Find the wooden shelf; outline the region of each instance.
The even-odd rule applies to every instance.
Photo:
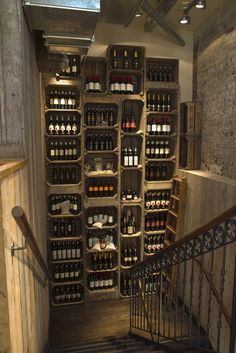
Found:
[[[106,225],[101,227],[103,228],[93,227],[94,226],[90,227],[87,225],[86,226],[87,229],[92,230],[98,230],[102,229],[106,230],[107,229],[111,229],[109,228],[113,229],[117,227],[117,223],[113,225]]]
[[[65,135],[57,134],[51,134],[45,133],[45,137],[48,138],[56,138],[60,139],[58,138],[62,139],[60,138],[73,139],[79,138],[81,137],[81,133],[80,133],[73,135],[74,134],[69,135],[63,134]]]
[[[177,134],[164,135],[158,134],[160,135],[154,134],[156,135],[147,134],[146,132],[145,136],[148,138],[154,139],[158,139],[160,138],[162,139],[175,138],[177,137]]]
[[[82,182],[81,182],[74,184],[51,184],[48,182],[47,181],[47,185],[52,188],[65,187],[65,188],[74,187],[80,187],[82,184]]]
[[[142,131],[144,130],[140,130],[136,132],[124,132],[122,129],[121,131],[121,137],[128,136],[135,136],[133,137],[138,136],[142,136],[144,132]]]
[[[111,269],[101,270],[93,270],[88,268],[87,267],[86,272],[91,273],[100,273],[109,272],[113,272],[118,270],[118,266],[115,267]]]
[[[130,166],[127,167],[121,166],[121,169],[122,171],[127,170],[139,170],[143,169],[143,165],[140,165],[140,164],[136,167],[128,167]]]
[[[149,235],[164,234],[165,234],[165,230],[153,231],[148,231],[144,230],[144,234],[148,236]]]
[[[72,109],[60,109],[46,108],[44,109],[45,113],[50,112],[80,112],[81,110],[81,109],[79,106],[78,108]]]
[[[46,159],[47,163],[50,164],[48,163],[53,164],[67,164],[78,163],[82,161],[82,158],[81,157],[75,160],[74,159],[72,160],[51,160],[47,158]]]
[[[166,212],[169,210],[167,209],[150,209],[152,210],[148,209],[150,210],[145,209],[144,212],[148,214],[149,213],[157,213]]]
[[[75,215],[76,214],[63,214],[53,215],[49,213],[48,212],[48,216],[52,218],[52,219],[55,218],[73,218],[80,217],[82,213],[83,212],[79,212],[79,213]]]
[[[167,162],[171,162],[176,163],[176,159],[175,161],[174,157],[175,156],[168,158],[146,158],[146,161],[151,162],[163,162],[163,163]]]
[[[97,292],[97,294],[110,293],[108,292],[113,293],[117,291],[118,291],[118,287],[117,286],[115,287],[104,289],[99,289],[89,290],[91,289],[87,288],[87,293],[88,291],[89,295],[93,295],[94,293],[94,296]]]
[[[172,227],[169,225],[167,225],[166,228],[172,232],[174,235],[176,232],[176,230]]]
[[[85,148],[84,153],[87,154],[102,154],[117,153],[118,151],[118,147],[114,148],[116,149],[108,150],[86,150]]]
[[[62,282],[62,281],[55,282],[54,278],[50,285],[52,286],[50,287],[61,286],[71,285],[82,284],[83,282],[83,280],[82,279],[71,281],[66,281]],[[82,272],[81,270],[80,272]]]
[[[86,247],[86,252],[89,253],[97,253],[112,252],[117,252],[118,248],[117,250],[117,246],[115,249],[106,249],[106,248],[99,251],[100,250],[94,249],[95,250],[91,249],[90,249]]]
[[[178,217],[178,214],[172,210],[168,209],[170,210],[167,211],[175,217]]]
[[[82,238],[82,236],[68,237],[55,237],[49,236],[48,240],[53,241],[72,241],[81,240]]]
[[[78,258],[80,259],[71,259],[55,260],[51,260],[51,263],[54,264],[67,263],[82,262],[83,260],[83,258]]]
[[[53,302],[51,302],[51,306],[56,307],[62,306],[75,305],[80,305],[84,303],[86,301],[82,300],[81,301],[73,302],[61,303],[57,304]]]
[[[177,110],[175,109],[169,112],[153,111],[151,111],[147,109],[146,112],[147,115],[161,115],[166,117],[170,115],[175,115],[176,117],[177,113]]]
[[[142,235],[141,231],[138,232],[131,235],[120,233],[122,238],[131,238],[140,237]]]
[[[123,206],[130,205],[130,206],[141,205],[139,204],[143,201],[141,200],[143,199],[139,198],[136,200],[121,200],[121,205]]]
[[[120,125],[116,124],[111,126],[107,125],[103,126],[97,125],[99,126],[93,125],[84,125],[84,129],[85,131],[89,129],[89,130],[91,129],[102,130],[106,130],[117,129],[120,127],[118,126]]]

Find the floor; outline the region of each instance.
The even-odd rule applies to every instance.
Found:
[[[129,299],[122,299],[118,300],[98,302],[91,302],[80,305],[64,306],[56,308],[51,308],[50,333],[50,343],[51,347],[57,347],[67,345],[71,345],[84,342],[101,340],[103,338],[113,336],[119,337],[128,335],[129,329]]]

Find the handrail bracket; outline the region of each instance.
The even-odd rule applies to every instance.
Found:
[[[25,240],[24,239],[24,244],[21,246],[15,246],[14,242],[11,243],[11,249],[10,247],[11,251],[11,256],[14,256],[15,251],[22,251],[26,249],[27,248],[27,244]]]

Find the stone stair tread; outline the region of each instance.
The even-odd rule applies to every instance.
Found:
[[[131,344],[132,342],[137,343],[136,339],[135,338],[123,337],[125,338],[121,338],[112,340],[107,340],[93,341],[89,343],[90,342],[85,342],[81,344],[75,344],[58,347],[55,347],[51,348],[53,352],[61,352],[62,350],[70,352],[72,349],[72,351],[76,349],[79,350],[91,348],[102,348],[103,346],[112,345],[112,346],[117,345],[125,344],[129,342]]]

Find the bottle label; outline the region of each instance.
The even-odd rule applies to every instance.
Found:
[[[71,250],[71,255],[72,259],[75,259],[76,257],[76,252],[74,248]]]
[[[156,132],[157,130],[157,125],[156,124],[152,124],[152,129],[151,130],[152,132]]]
[[[134,166],[138,166],[138,156],[134,156],[134,164],[133,162]]]
[[[124,158],[124,166],[129,166],[129,158],[130,157],[126,156]]]
[[[64,248],[62,251],[62,258],[65,259],[67,258],[66,250]]]
[[[103,288],[104,284],[104,281],[103,280],[99,280],[99,287],[102,288]]]
[[[133,156],[129,156],[128,159],[128,164],[129,166],[133,166]]]
[[[94,288],[95,284],[93,280],[90,280],[90,288]]]
[[[53,149],[50,150],[50,155],[51,157],[55,156],[55,150]]]
[[[76,65],[72,65],[72,71],[73,73],[77,73],[77,66]]]
[[[120,90],[122,91],[126,91],[126,84],[125,83],[121,83],[120,86]]]
[[[62,251],[60,250],[57,251],[57,256],[58,260],[61,260],[62,258]]]
[[[53,260],[57,260],[57,251],[55,250],[52,251],[52,256]]]
[[[112,278],[108,280],[108,284],[111,288],[113,285],[113,279]]]
[[[94,87],[95,90],[100,91],[101,91],[101,84],[99,82],[95,82]]]
[[[115,82],[114,87],[115,92],[116,91],[120,91],[120,84],[117,82]]]
[[[134,256],[133,259],[134,262],[137,262],[138,258],[137,256]]]
[[[113,216],[111,215],[109,216],[108,217],[108,223],[111,224],[113,223]]]
[[[50,124],[49,127],[49,133],[52,134],[54,130],[54,128],[53,124]]]
[[[79,259],[81,257],[81,253],[80,248],[77,248],[76,251],[76,258]]]
[[[71,249],[67,249],[67,255],[66,253],[67,259],[71,259]]]
[[[72,127],[73,134],[76,134],[77,132],[77,127],[75,123],[74,123]]]
[[[133,226],[129,225],[131,226],[128,225],[127,230],[127,234],[131,235],[132,233],[133,235]]]
[[[90,81],[88,85],[88,89],[92,91],[96,88],[95,87],[94,82],[92,82]]]
[[[133,87],[132,87],[131,83],[127,83],[126,86],[126,91],[131,92],[133,91]]]
[[[112,84],[111,82],[110,87],[111,92],[113,92],[115,90],[115,86],[113,82]]]

